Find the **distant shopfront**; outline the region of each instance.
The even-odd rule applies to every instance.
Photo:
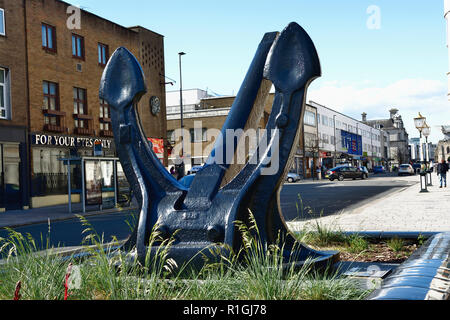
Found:
[[[65,204],[69,201],[67,197],[68,191],[68,178],[67,169],[61,159],[72,157],[98,156],[107,157],[115,157],[115,147],[113,139],[109,139],[101,137],[89,137],[35,133],[30,134],[31,152],[31,206],[34,208],[61,204]],[[75,165],[71,167],[71,186],[73,190],[81,190],[81,169],[80,165]],[[72,202],[79,202],[81,197],[75,193],[72,198]],[[109,177],[104,180],[109,182]]]

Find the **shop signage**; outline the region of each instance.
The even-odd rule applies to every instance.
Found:
[[[152,138],[148,138],[148,142],[149,140],[152,144],[154,153],[155,153],[160,160],[164,158],[164,140],[162,139]]]
[[[363,155],[362,144],[362,136],[345,131],[341,130],[342,145],[346,151],[349,155]]]
[[[69,147],[88,148],[92,148],[96,143],[100,142],[103,149],[110,149],[112,144],[112,140],[103,139],[86,137],[64,136],[53,135],[37,134],[32,134],[32,144],[35,145],[60,146]]]

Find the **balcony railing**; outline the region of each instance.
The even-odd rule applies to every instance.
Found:
[[[93,129],[85,128],[81,128],[79,127],[74,129],[74,133],[80,135],[94,135],[94,131]]]

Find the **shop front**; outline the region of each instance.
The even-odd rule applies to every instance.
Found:
[[[0,213],[9,210],[24,209],[28,208],[28,182],[27,184],[28,169],[27,162],[28,164],[26,137],[26,129],[22,127],[17,127],[5,126],[0,128]]]
[[[324,151],[319,152],[319,153],[322,169],[322,171],[330,169],[334,167],[334,157],[332,156],[332,152]]]
[[[31,206],[34,208],[64,204],[68,204],[68,173],[67,168],[61,159],[76,157],[115,157],[115,147],[113,139],[109,139],[101,137],[89,137],[33,133],[30,135],[31,151],[31,176],[30,180],[31,188]],[[71,196],[71,202],[81,202],[82,174],[81,162],[70,165],[70,177],[71,189],[75,191]],[[103,167],[105,172],[109,172],[110,163],[106,163]],[[105,175],[104,183],[109,184],[111,179]]]

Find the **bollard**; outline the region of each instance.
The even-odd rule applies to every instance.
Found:
[[[427,182],[427,173],[425,171],[421,171],[420,174],[420,184],[421,188],[420,193],[424,193],[429,192],[427,188],[428,183]]]

